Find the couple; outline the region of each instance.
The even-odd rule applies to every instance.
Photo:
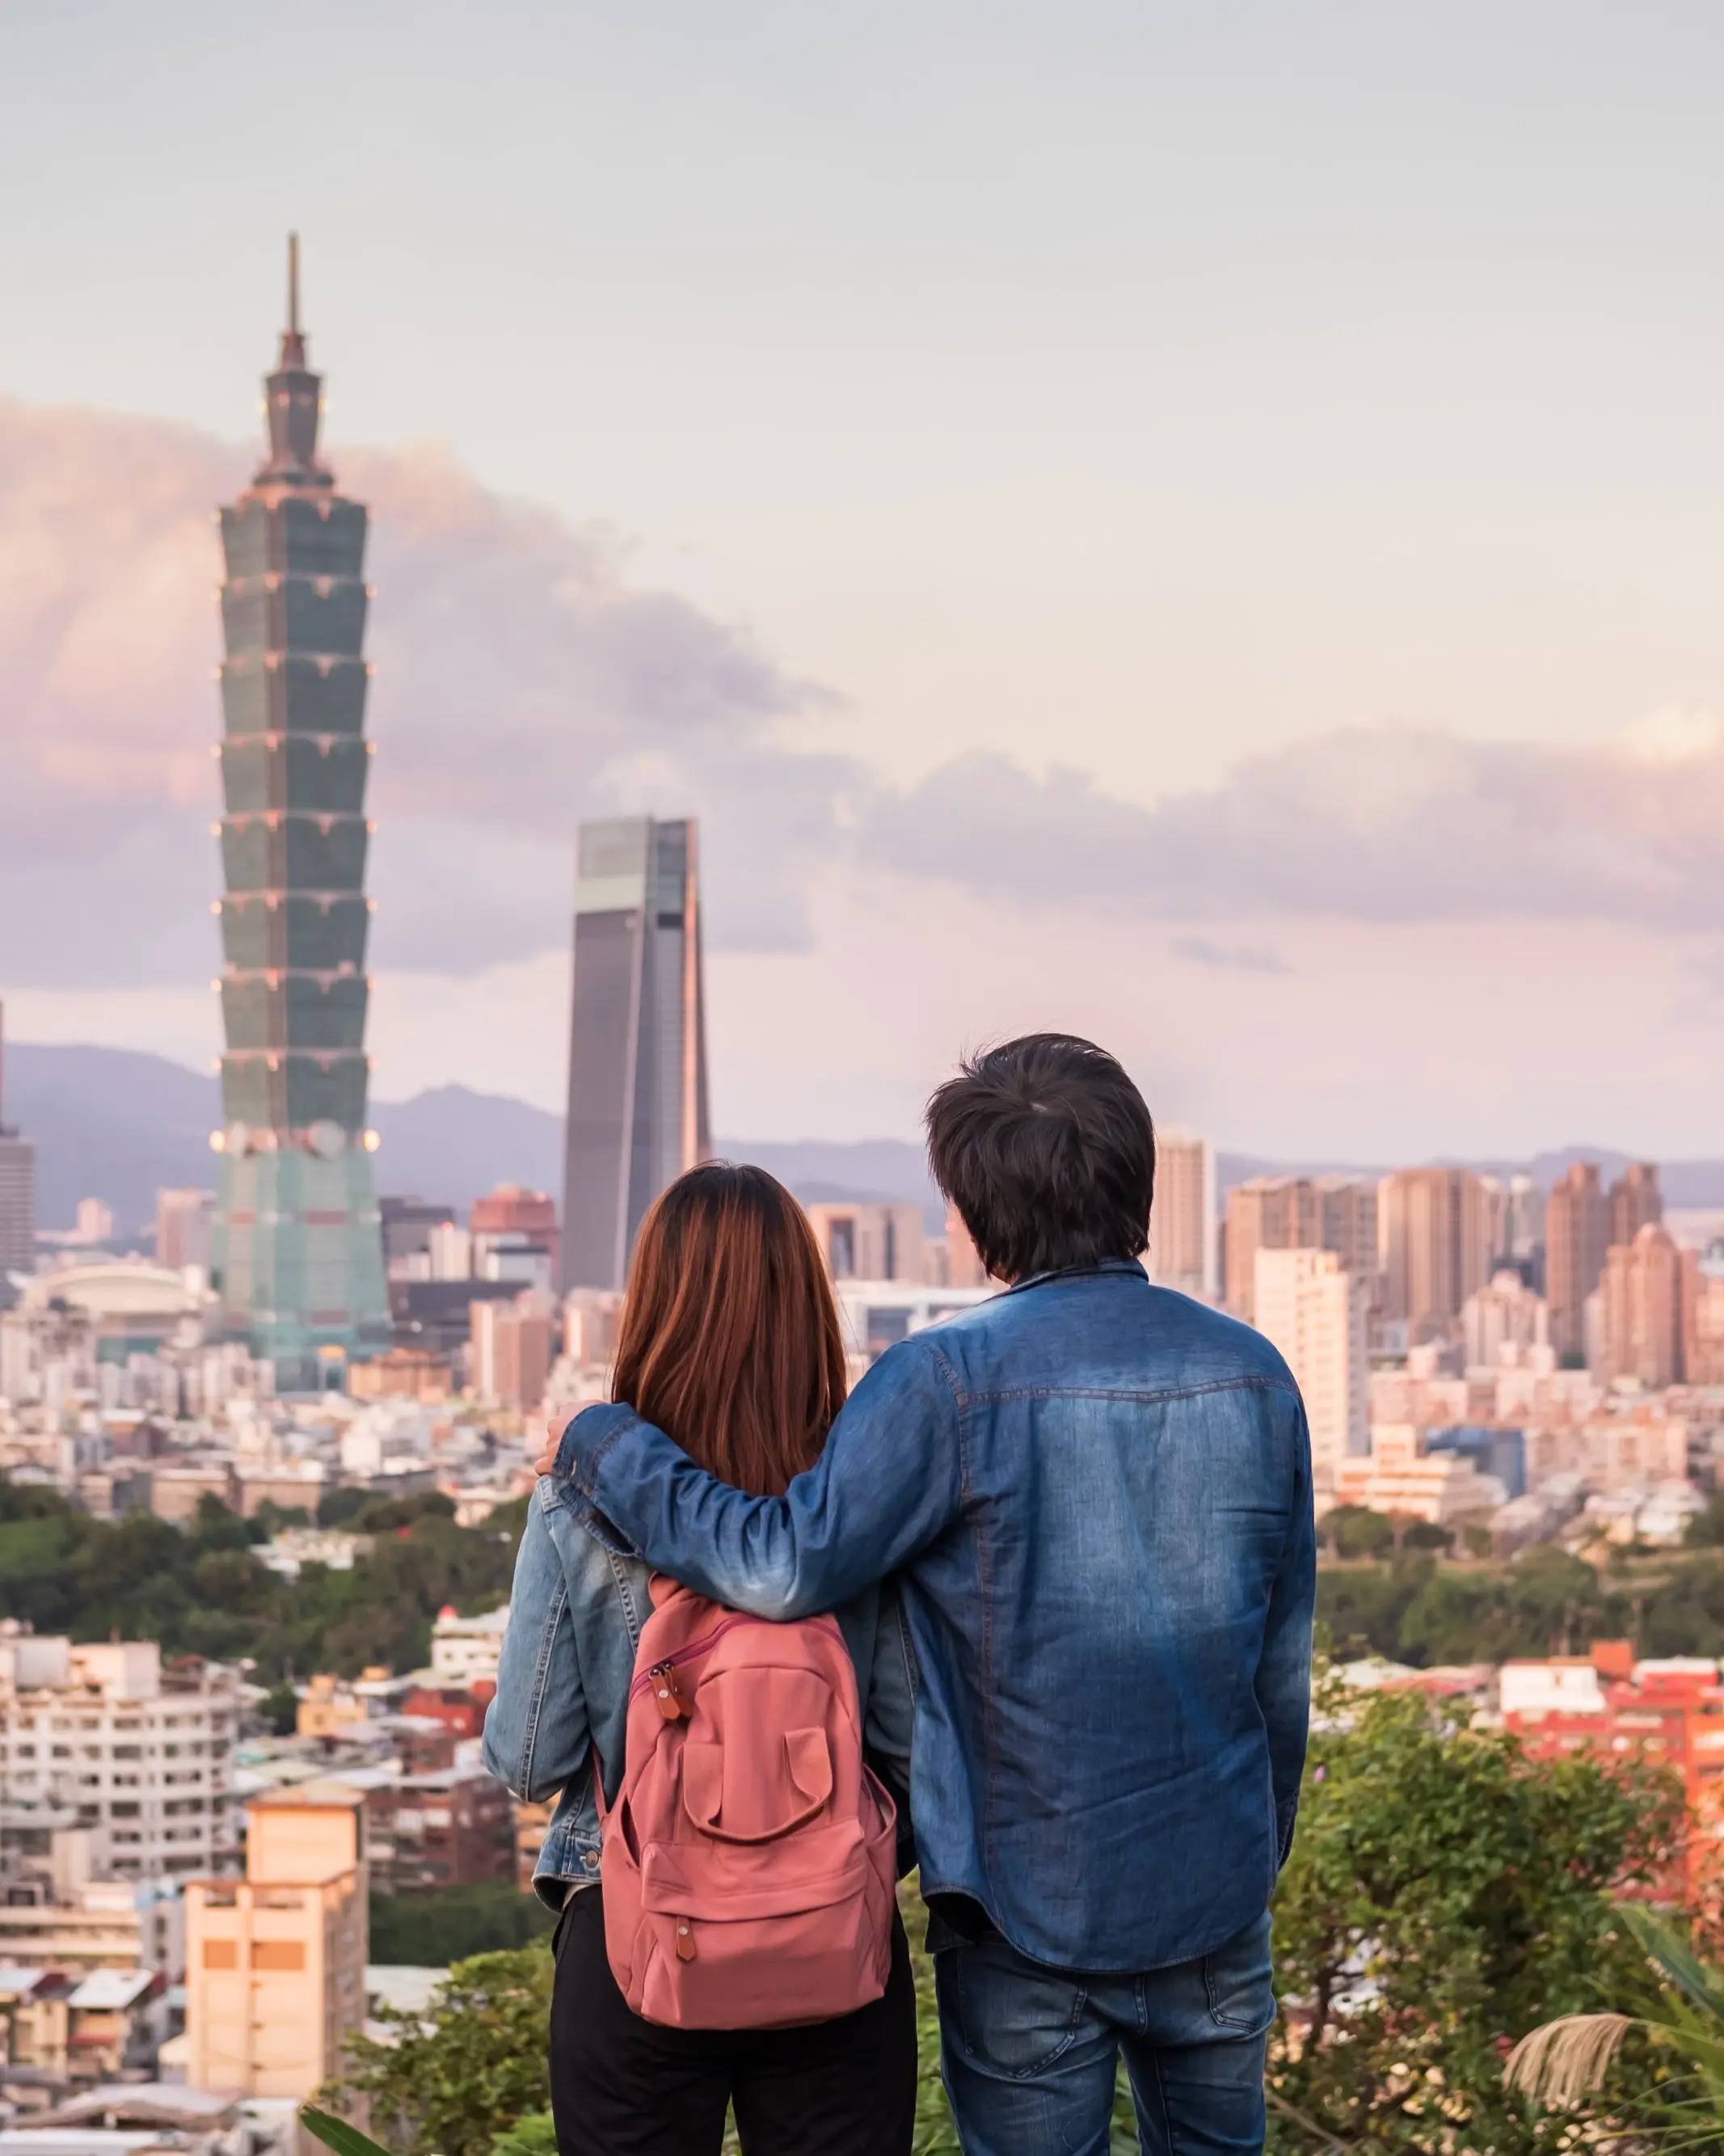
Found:
[[[835,1611],[854,1664],[871,1763],[899,1795],[904,1863],[918,1862],[936,1977],[944,2081],[968,2156],[1103,2156],[1119,2056],[1128,2069],[1144,2148],[1177,2156],[1261,2148],[1265,2035],[1275,2015],[1267,1905],[1291,1840],[1306,1733],[1315,1560],[1308,1433],[1298,1391],[1275,1348],[1253,1331],[1146,1280],[1155,1142],[1147,1107],[1116,1060],[1080,1039],[1037,1034],[981,1055],[933,1095],[926,1117],[931,1168],[1004,1293],[886,1352],[845,1403],[842,1342],[813,1236],[788,1194],[759,1169],[708,1165],[670,1187],[640,1231],[615,1370],[615,1404],[588,1409],[553,1439],[528,1520],[485,1751],[490,1768],[526,1799],[562,1791],[534,1883],[560,1912],[550,2063],[562,2156],[716,2156],[728,2101],[751,2156],[909,2156],[915,2102],[915,1999],[900,1926],[883,1994],[836,2020],[738,2033],[659,2027],[629,2011],[605,1957],[594,1758],[614,1804],[625,1708],[652,1568],[731,1609],[781,1620]]]

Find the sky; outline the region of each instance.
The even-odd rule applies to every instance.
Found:
[[[198,1064],[215,1054],[215,505],[257,462],[259,377],[273,361],[286,230],[303,235],[305,306],[337,480],[373,505],[373,1082],[387,1099],[453,1081],[561,1105],[574,827],[582,816],[643,810],[701,818],[716,1127],[747,1138],[911,1135],[926,1091],[967,1047],[1033,1026],[1077,1029],[1118,1049],[1161,1116],[1265,1155],[1383,1161],[1591,1142],[1665,1157],[1724,1152],[1724,283],[1716,274],[1724,155],[1714,108],[1724,17],[1706,7],[1361,4],[654,0],[637,7],[298,3],[290,14],[69,0],[0,13],[0,986],[15,1035],[144,1046]]]

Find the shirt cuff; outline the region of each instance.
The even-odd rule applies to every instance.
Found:
[[[605,1403],[589,1407],[574,1417],[566,1427],[560,1441],[553,1471],[557,1478],[570,1481],[579,1495],[596,1507],[598,1479],[606,1456],[617,1440],[640,1421],[634,1409],[623,1403]]]

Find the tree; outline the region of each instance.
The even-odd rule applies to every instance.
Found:
[[[520,1948],[552,1930],[552,1913],[532,1894],[521,1893],[512,1880],[486,1881],[426,1893],[372,1895],[370,1904],[371,1957],[375,1962],[442,1968],[480,1954]]]
[[[402,2156],[487,2156],[494,2140],[549,2106],[547,2043],[553,1965],[548,1946],[539,1943],[512,1952],[482,1954],[455,1964],[425,2010],[384,2009],[379,2018],[389,2026],[386,2040],[358,2034],[349,2038],[343,2073],[319,2097],[341,2112],[364,2099],[378,2138]]]
[[[1324,1519],[1323,1532],[1338,1557],[1343,1559],[1381,1558],[1396,1546],[1395,1526],[1388,1518],[1364,1507],[1347,1504],[1336,1507]]]
[[[284,1681],[269,1690],[258,1703],[256,1712],[275,1735],[291,1735],[296,1727],[298,1700],[294,1686]]]
[[[1277,2149],[1475,2150],[1518,2156],[1557,2144],[1573,2121],[1537,2112],[1501,2084],[1506,2049],[1538,2022],[1624,1994],[1637,1957],[1603,1922],[1613,1888],[1650,1878],[1680,1820],[1680,1792],[1672,1779],[1640,1768],[1616,1771],[1584,1756],[1530,1761],[1512,1735],[1480,1729],[1414,1692],[1349,1693],[1331,1681],[1321,1693],[1297,1839],[1275,1902],[1278,1979],[1290,2013],[1273,2034],[1269,2075],[1272,2138]]]

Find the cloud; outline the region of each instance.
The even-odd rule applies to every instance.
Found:
[[[1285,973],[1290,971],[1286,963],[1275,950],[1256,946],[1224,946],[1201,936],[1186,935],[1173,938],[1169,946],[1172,955],[1212,968],[1267,974]]]
[[[1565,747],[1467,741],[1429,727],[1352,726],[1244,761],[1218,786],[1147,805],[1112,796],[1085,773],[1056,767],[1039,778],[996,754],[967,754],[900,790],[823,746],[831,692],[785,672],[747,632],[671,593],[635,588],[615,541],[485,489],[443,446],[335,451],[338,480],[372,506],[372,657],[374,966],[387,971],[475,976],[567,945],[575,824],[584,817],[645,810],[700,815],[713,947],[777,952],[811,947],[810,888],[821,872],[866,870],[959,887],[986,902],[1183,925],[1172,955],[1205,968],[1266,973],[1282,968],[1272,924],[1305,919],[1400,924],[1511,918],[1597,921],[1716,935],[1724,926],[1724,723],[1704,713],[1666,713],[1611,741]],[[218,552],[213,510],[246,483],[249,452],[164,422],[0,403],[0,982],[47,990],[182,985],[214,972],[215,843]]]
[[[1370,725],[1339,730],[1240,763],[1220,787],[1146,807],[1110,798],[1082,773],[1056,768],[1040,781],[996,755],[972,754],[935,771],[911,793],[873,802],[863,839],[876,860],[1027,904],[1065,903],[1168,920],[1212,921],[1280,915],[1394,922],[1510,916],[1607,919],[1701,932],[1724,925],[1724,722],[1704,714],[1665,714],[1609,742],[1563,747],[1468,741],[1429,728]]]
[[[795,745],[832,699],[780,670],[747,634],[673,595],[631,588],[614,542],[485,490],[444,448],[336,452],[338,482],[373,506],[367,575],[377,588],[367,649],[376,665],[367,724],[378,746],[367,805],[378,823],[369,880],[379,901],[372,963],[446,973],[476,970],[567,942],[575,826],[582,817],[649,810],[707,819],[709,926],[718,945],[788,949],[806,938],[802,871],[831,841],[837,798],[855,778],[843,761]],[[212,748],[218,731],[216,503],[234,496],[256,460],[249,452],[159,421],[0,403],[0,975],[15,985],[101,987],[203,978],[218,960],[209,913],[219,874],[210,824],[221,807]]]

